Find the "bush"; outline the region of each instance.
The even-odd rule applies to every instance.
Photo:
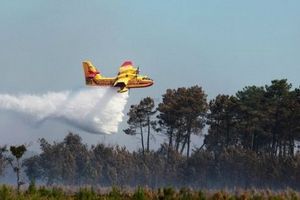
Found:
[[[5,200],[12,199],[14,195],[13,196],[14,192],[12,188],[5,185],[2,185],[0,189],[0,198],[1,200]]]
[[[160,199],[169,200],[174,199],[176,195],[176,191],[171,187],[166,187],[168,188],[163,188],[162,192],[160,188],[159,193],[159,197]]]
[[[30,183],[29,188],[28,186],[27,193],[30,194],[36,194],[37,193],[37,189],[35,185],[35,181],[32,180]]]
[[[75,199],[78,200],[92,200],[97,199],[97,195],[93,189],[94,188],[81,188],[78,193],[75,194]]]
[[[38,191],[39,195],[42,197],[50,197],[51,195],[51,191],[45,187],[43,186],[39,188]]]
[[[180,188],[179,195],[179,199],[182,200],[188,200],[195,199],[197,198],[193,196],[193,192],[188,188],[182,188],[181,190]]]
[[[109,196],[108,194],[109,199],[114,200],[119,200],[123,199],[122,196],[120,189],[114,186],[113,185],[112,190],[109,194]]]
[[[140,187],[138,187],[134,194],[132,198],[134,200],[145,200],[149,198],[146,198],[145,192],[144,188]]]

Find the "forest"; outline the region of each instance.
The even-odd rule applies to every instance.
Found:
[[[44,139],[39,139],[41,152],[29,158],[21,159],[26,150],[26,146],[2,146],[0,153],[0,174],[4,172],[5,167],[11,166],[18,175],[23,171],[26,175],[28,181],[43,183],[51,186],[59,184],[73,186],[96,185],[103,187],[115,186],[122,187],[135,187],[140,186],[154,188],[171,186],[177,188],[187,187],[192,188],[220,189],[225,188],[231,189],[240,188],[248,189],[253,188],[263,189],[268,188],[276,190],[289,188],[300,191],[300,155],[298,146],[300,139],[300,88],[295,88],[285,79],[272,81],[270,85],[260,86],[247,86],[233,95],[219,94],[214,99],[208,100],[205,92],[201,86],[183,87],[175,89],[167,89],[162,96],[162,101],[156,106],[152,97],[146,97],[136,104],[131,106],[128,113],[128,127],[121,134],[128,134],[140,138],[140,148],[135,151],[128,151],[126,147],[97,144],[90,146],[84,143],[78,134],[70,133],[65,137],[63,141],[50,143]],[[151,138],[158,134],[164,135],[167,142],[162,143],[158,149],[153,149],[151,145]],[[191,146],[192,135],[204,136],[204,142],[196,147]],[[24,184],[18,179],[18,186]]]

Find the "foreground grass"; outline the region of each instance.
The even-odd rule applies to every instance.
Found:
[[[67,187],[36,187],[35,185],[31,185],[25,190],[23,190],[18,193],[14,187],[5,185],[0,185],[0,200],[72,200],[132,200],[158,200],[162,199],[169,200],[173,199],[176,200],[206,200],[204,199],[213,200],[261,200],[265,199],[270,200],[279,200],[284,199],[295,200],[300,199],[300,194],[292,190],[288,190],[277,192],[269,190],[240,190],[228,192],[229,191],[212,191],[208,190],[202,191],[198,191],[186,188],[176,190],[170,187],[153,190],[152,189],[139,187],[134,190],[129,189],[127,190],[122,190],[116,187],[112,187],[111,189],[105,191],[100,188],[96,189],[92,187],[81,188],[74,190]]]

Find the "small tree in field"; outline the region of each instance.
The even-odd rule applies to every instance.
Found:
[[[6,151],[6,146],[2,146],[4,147],[0,147],[0,174],[1,176],[5,167],[6,161],[5,163],[5,158],[4,154],[7,150]]]
[[[10,146],[10,151],[13,156],[14,157],[8,157],[7,160],[13,169],[16,174],[17,178],[17,190],[19,194],[20,186],[25,183],[21,181],[20,178],[20,174],[22,166],[20,162],[20,160],[24,154],[27,150],[26,146],[25,145],[22,145],[18,146]]]

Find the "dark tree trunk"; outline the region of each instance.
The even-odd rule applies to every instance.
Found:
[[[180,139],[180,135],[182,135],[178,132],[177,132],[175,141],[176,151],[179,152]]]
[[[147,137],[147,152],[149,152],[150,146],[149,148],[150,144],[149,146],[150,136],[150,117],[148,114],[147,119],[148,130]]]
[[[17,177],[17,191],[19,195],[21,183],[20,178],[20,166],[19,159],[17,159],[17,166],[15,168],[16,173]]]
[[[181,148],[180,152],[182,155],[185,148],[185,146],[188,140],[187,135],[186,135],[184,139],[184,141]]]
[[[187,159],[189,157],[190,153],[190,147],[191,137],[191,133],[189,132],[187,136]]]
[[[169,133],[169,146],[168,144],[169,148],[171,148],[173,147],[173,129],[171,129]]]
[[[142,124],[140,121],[140,128],[141,140],[142,146],[142,150],[143,156],[145,151],[144,145],[144,143],[143,130]]]

